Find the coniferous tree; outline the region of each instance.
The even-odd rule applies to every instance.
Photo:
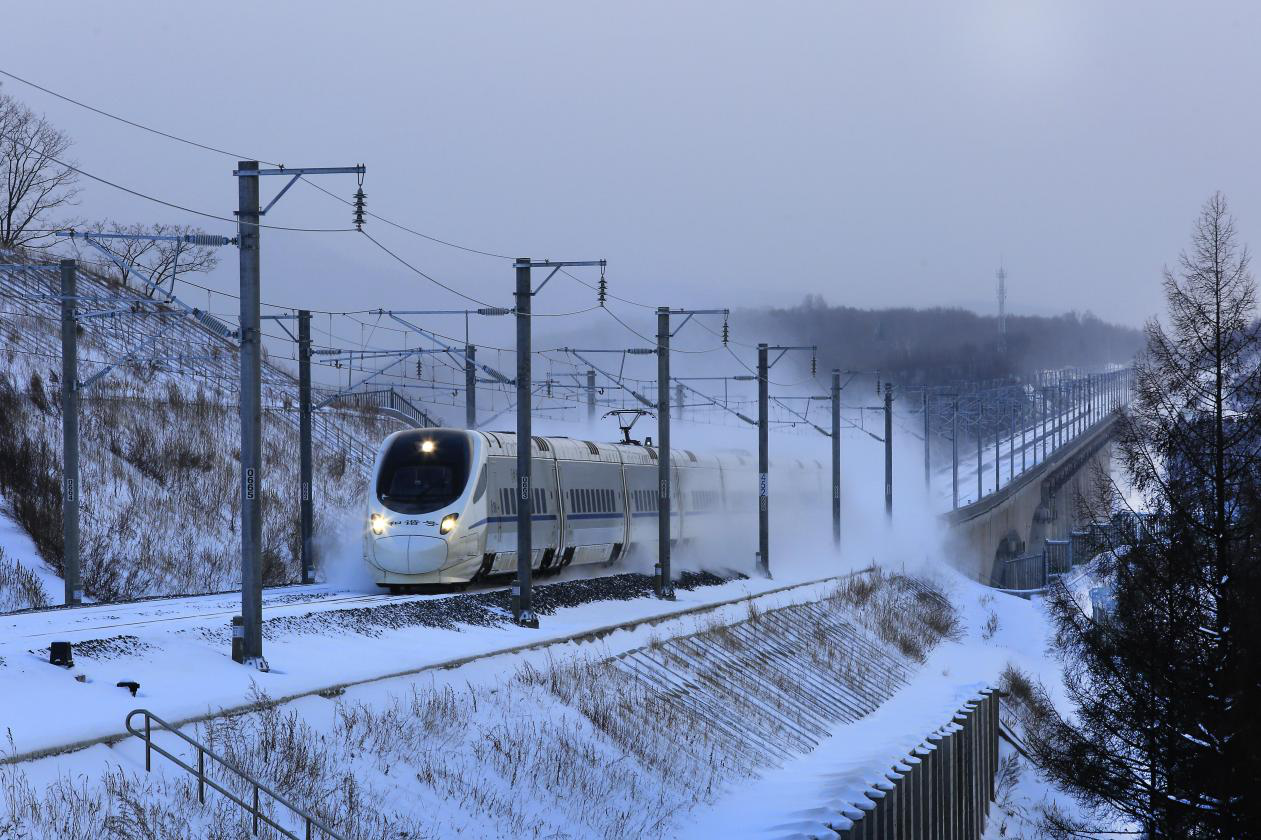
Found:
[[[1047,817],[1048,833],[1077,836],[1125,821],[1149,837],[1238,838],[1261,836],[1261,660],[1261,567],[1258,562],[1261,519],[1261,408],[1258,404],[1260,352],[1248,252],[1240,242],[1224,198],[1217,193],[1204,206],[1176,271],[1166,270],[1164,281],[1169,313],[1167,329],[1154,319],[1146,327],[1147,348],[1136,363],[1134,399],[1123,415],[1115,450],[1131,485],[1144,502],[1144,524],[1100,559],[1099,572],[1108,578],[1114,597],[1113,607],[1098,616],[1061,586],[1048,599],[1072,714],[1060,716],[1041,692],[1026,719],[1033,756],[1052,780],[1075,795],[1094,818],[1084,822],[1053,813]],[[1126,507],[1114,486],[1089,505],[1097,517]]]

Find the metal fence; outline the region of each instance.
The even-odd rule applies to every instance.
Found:
[[[949,838],[953,840],[971,840],[982,836],[994,797],[999,755],[999,693],[992,689],[981,693],[952,716],[952,720],[927,738],[872,785],[845,813],[846,824],[831,826],[843,840],[893,840],[901,838]]]
[[[1048,578],[1046,564],[1046,555],[1044,551],[1002,561],[995,569],[993,585],[999,589],[1019,591],[1036,591],[1045,588]]]
[[[252,819],[252,833],[258,835],[260,825],[266,825],[290,840],[311,840],[316,836],[344,840],[344,836],[329,828],[327,824],[237,768],[211,750],[145,709],[135,709],[127,717],[125,723],[127,730],[145,743],[145,771],[151,771],[152,752],[156,752],[197,778],[198,801],[204,804],[206,787],[215,790],[245,810]],[[197,756],[197,766],[193,767],[174,754],[154,742],[152,735],[155,723],[161,731],[171,733],[195,749]],[[233,777],[244,787],[252,790],[252,802],[248,802],[213,779],[206,771],[207,757],[219,766],[228,776]],[[290,824],[295,822],[303,825],[304,833],[299,835],[271,816],[261,800],[262,793],[290,812]],[[132,724],[136,716],[143,716],[143,729],[138,729]]]
[[[1048,581],[1050,576],[1062,574],[1069,572],[1074,564],[1071,540],[1046,539],[1044,542],[1045,566]]]

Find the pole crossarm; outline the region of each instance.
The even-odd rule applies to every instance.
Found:
[[[465,315],[504,316],[513,314],[514,310],[510,308],[500,307],[484,307],[475,309],[410,310],[387,310],[381,309],[369,310],[368,314],[374,314],[380,316],[398,316],[409,315],[413,316],[420,315],[428,316],[433,315]]]
[[[293,168],[283,167],[267,169],[234,169],[232,175],[239,177],[270,176],[287,175],[292,176],[346,174],[366,174],[366,167],[363,163],[349,167],[311,167]]]
[[[445,310],[401,312],[397,311],[377,310],[378,314],[382,314],[427,338],[438,346],[438,352],[444,352],[450,354],[458,354],[462,357],[467,357],[473,345],[460,346],[448,344],[434,333],[419,326],[401,316],[405,314],[479,314],[492,315],[511,314],[511,310],[501,310],[497,308],[482,310]],[[483,363],[479,363],[478,367],[506,384],[510,384],[514,381],[498,371]]]
[[[82,237],[85,241],[110,239],[115,240],[150,241],[170,241],[205,247],[219,247],[238,244],[237,238],[211,234],[193,234],[171,235],[114,233],[93,231],[78,231],[69,229],[54,232],[55,236],[73,239]]]
[[[540,261],[524,260],[514,260],[514,269],[552,268],[552,270],[540,285],[530,292],[531,296],[537,295],[556,273],[564,268],[573,267],[588,267],[597,266],[602,269],[607,266],[607,260],[602,259],[598,260],[568,261],[556,261],[544,260]]]
[[[766,366],[769,371],[787,352],[795,350],[808,350],[813,353],[817,353],[817,346],[813,345],[809,346],[786,346],[775,345],[771,346],[767,346],[767,350],[771,352],[778,351],[778,355]]]
[[[680,378],[676,377],[672,377],[672,381],[677,385],[687,391],[726,411],[752,426],[757,426],[757,421],[733,409],[687,384]],[[694,379],[698,377],[691,377]]]
[[[399,351],[399,358],[382,368],[372,373],[344,389],[322,400],[313,407],[313,411],[322,409],[340,397],[354,393],[365,384],[400,364],[412,356],[422,352],[419,348],[409,351]]]
[[[641,403],[651,409],[656,409],[656,405],[653,401],[626,385],[621,377],[614,375],[591,362],[583,356],[581,352],[576,350],[566,348],[565,351],[582,361],[589,367],[599,372],[619,387],[632,395]]]

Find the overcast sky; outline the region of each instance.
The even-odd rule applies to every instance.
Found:
[[[1245,238],[1261,243],[1255,103],[1261,9],[1252,3],[953,2],[625,3],[580,2],[422,3],[279,2],[206,4],[114,1],[5,4],[0,67],[110,111],[216,146],[295,167],[366,163],[369,208],[441,238],[504,254],[608,261],[612,291],[656,305],[733,306],[798,303],[807,292],[850,306],[960,305],[992,313],[998,260],[1007,265],[1012,313],[1092,310],[1104,318],[1137,325],[1160,308],[1159,271],[1177,257],[1201,202],[1216,188],[1228,193]],[[136,132],[6,79],[3,86],[73,134],[73,158],[93,173],[181,204],[228,216],[236,204],[233,160]],[[268,233],[263,244],[264,299],[315,308],[463,305],[385,258],[358,234]],[[445,248],[372,222],[367,229],[417,266],[469,293],[508,305],[513,273],[506,262]],[[350,210],[307,187],[295,187],[267,218],[272,224],[345,228]],[[79,214],[130,221],[197,220],[88,183]],[[561,277],[535,304],[540,310],[572,310],[592,304],[593,293]],[[229,291],[235,284],[235,253],[211,281]],[[354,178],[323,178],[320,184],[349,199]]]

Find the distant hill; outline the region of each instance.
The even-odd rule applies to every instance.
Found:
[[[828,305],[818,296],[808,296],[799,307],[737,312],[732,319],[755,334],[769,334],[794,344],[817,344],[820,372],[832,367],[852,370],[875,371],[898,382],[940,384],[955,380],[982,380],[1026,376],[1037,370],[1070,367],[1092,368],[1111,363],[1127,363],[1144,344],[1141,330],[1107,323],[1091,314],[1070,313],[1058,316],[1008,316],[1006,350],[1000,349],[998,319],[959,308],[898,308],[870,310]]]

